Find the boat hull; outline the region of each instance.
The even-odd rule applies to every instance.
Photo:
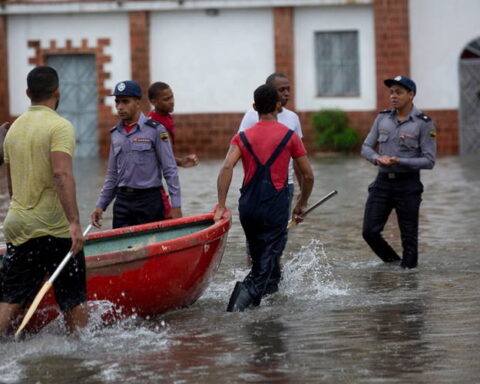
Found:
[[[101,303],[103,321],[108,322],[116,318],[134,315],[145,317],[158,315],[170,310],[191,305],[199,298],[206,288],[220,264],[226,244],[227,236],[231,223],[230,212],[223,220],[213,223],[213,213],[200,215],[93,233],[87,236],[85,247],[87,278],[87,300],[91,307]],[[43,300],[28,326],[28,331],[37,331],[56,318],[60,314],[51,290]],[[184,235],[156,242],[157,233],[166,238],[173,231]],[[108,249],[110,243],[118,249],[96,254],[97,249]]]

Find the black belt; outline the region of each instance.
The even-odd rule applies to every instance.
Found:
[[[417,172],[379,172],[377,178],[381,180],[396,180],[415,179],[419,179],[421,173]]]
[[[119,187],[118,190],[123,193],[137,194],[148,193],[154,191],[159,191],[160,189],[160,187],[156,187],[141,189],[134,188],[128,187]]]

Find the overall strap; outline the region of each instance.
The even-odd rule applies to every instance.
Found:
[[[261,165],[261,163],[260,161],[254,152],[252,147],[251,146],[251,145],[247,139],[245,134],[243,131],[239,133],[241,139],[243,143],[249,152],[251,153],[255,160],[257,164],[257,165]]]
[[[269,159],[265,164],[266,166],[270,167],[276,159],[280,154],[287,144],[294,132],[294,131],[289,129],[278,146],[273,153]]]

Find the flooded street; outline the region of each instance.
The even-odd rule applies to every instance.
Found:
[[[425,188],[421,210],[419,268],[407,272],[396,265],[385,265],[369,250],[361,237],[361,226],[368,185],[375,177],[376,168],[358,157],[312,158],[316,179],[311,204],[335,188],[340,193],[311,214],[304,223],[290,231],[288,245],[283,257],[284,279],[279,292],[263,301],[260,307],[241,313],[224,312],[235,281],[243,279],[247,272],[243,233],[239,222],[236,202],[242,175],[241,165],[236,167],[228,203],[233,213],[233,224],[220,268],[203,296],[192,306],[149,319],[127,319],[109,327],[100,327],[100,314],[93,310],[91,323],[78,339],[66,338],[58,319],[39,334],[20,342],[0,342],[0,383],[210,383],[356,383],[475,383],[480,375],[480,191],[480,157],[451,157],[439,159],[434,170],[421,173]],[[197,168],[180,170],[183,195],[183,214],[189,215],[211,211],[216,203],[216,178],[221,160],[202,161]],[[87,225],[104,177],[104,160],[77,160],[76,167],[77,190],[83,228]],[[0,220],[4,218],[8,205],[4,168],[0,168]],[[399,251],[401,242],[393,215],[384,234]],[[110,206],[105,215],[104,228],[111,228]]]

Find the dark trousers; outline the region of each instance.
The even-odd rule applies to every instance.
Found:
[[[286,221],[282,221],[279,225],[262,225],[262,222],[258,220],[241,219],[241,223],[246,235],[250,249],[252,261],[252,266],[251,270],[244,280],[244,284],[252,297],[255,305],[259,304],[268,284],[278,285],[281,276],[280,265],[280,259],[286,244],[287,239],[286,232]]]
[[[164,206],[160,188],[151,188],[142,190],[126,188],[119,188],[113,208],[113,218],[112,227],[117,228],[148,223],[165,219],[164,214]]]
[[[275,262],[268,283],[267,292],[273,293],[277,291],[282,275],[282,266],[280,260],[280,256]],[[294,184],[288,184],[288,207],[289,217],[291,216],[292,210],[292,205],[294,194]],[[251,256],[250,246],[248,240],[246,242],[246,250],[248,255]],[[288,231],[285,231],[285,246],[288,239]]]
[[[401,266],[405,268],[413,268],[417,266],[418,258],[418,234],[419,212],[423,187],[418,173],[396,174],[387,174],[379,173],[376,179],[369,187],[369,193],[365,208],[363,227],[363,237],[375,253],[385,262],[401,260]],[[403,252],[403,259],[399,256],[383,237],[382,233],[389,216],[394,208],[396,212],[401,236]]]

